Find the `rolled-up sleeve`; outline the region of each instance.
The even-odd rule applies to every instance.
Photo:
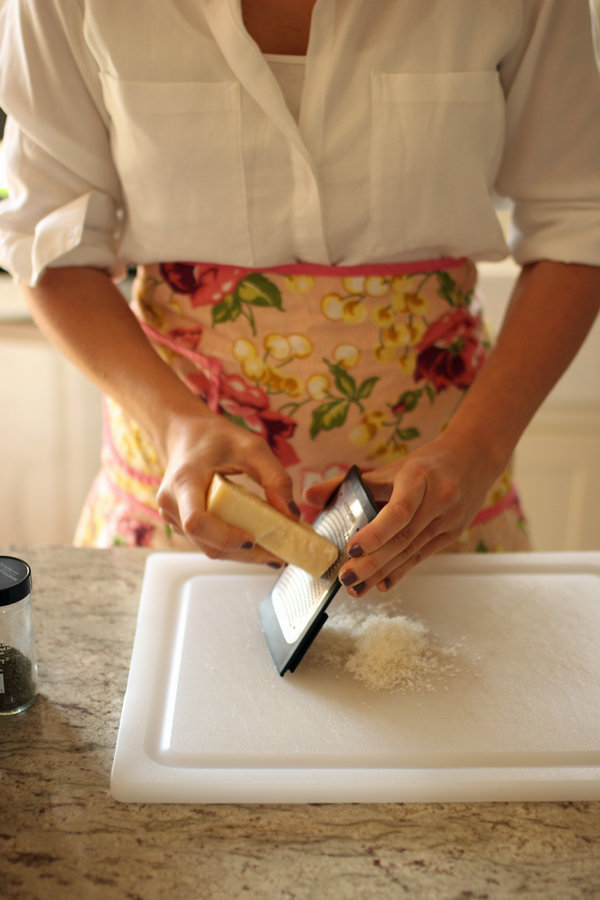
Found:
[[[0,203],[0,265],[27,284],[34,285],[47,266],[83,265],[110,269],[118,265],[118,236],[122,205],[119,181],[111,158],[108,117],[104,109],[96,64],[84,42],[82,12],[78,2],[62,3],[58,0],[8,0],[0,13],[0,105],[8,114],[4,143],[9,198]]]
[[[497,193],[513,201],[513,226],[510,248],[515,260],[521,265],[543,259],[600,266],[600,80],[595,66],[589,0],[529,0],[523,4],[521,40],[499,67],[506,98],[506,143],[502,166],[496,184]]]

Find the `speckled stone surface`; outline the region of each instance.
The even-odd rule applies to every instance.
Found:
[[[0,719],[0,900],[163,900],[266,898],[270,900],[357,900],[407,897],[488,900],[517,897],[562,900],[600,897],[600,803],[371,804],[276,806],[128,805],[115,802],[109,794],[109,779],[132,648],[146,551],[0,546],[0,553],[18,556],[31,563],[34,579],[33,604],[41,693],[33,708],[20,716]]]

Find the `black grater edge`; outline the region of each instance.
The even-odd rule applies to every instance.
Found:
[[[338,543],[340,554],[337,562],[320,579],[316,579],[297,567],[287,566],[261,604],[259,612],[263,632],[277,670],[282,677],[286,671],[293,672],[318,634],[327,619],[326,610],[341,586],[337,574],[343,562],[347,559],[345,547],[349,539],[376,516],[378,511],[371,493],[362,480],[358,467],[352,466],[344,479],[329,499],[325,507],[313,524],[315,530],[329,537],[328,526],[342,516],[346,524],[343,546]],[[294,640],[287,639],[276,611],[275,598],[278,606],[284,585],[287,592],[297,587],[299,591],[312,591],[316,598],[308,617]],[[353,524],[347,513],[349,505],[360,510],[360,517]]]

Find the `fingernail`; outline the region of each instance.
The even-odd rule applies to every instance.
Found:
[[[351,592],[356,596],[357,596],[363,592],[366,586],[364,582],[360,582],[360,583],[351,588]]]
[[[278,562],[272,561],[266,562],[269,567],[276,569],[280,569],[282,568],[282,564]]]
[[[350,569],[341,575],[340,579],[342,583],[346,586],[353,584],[357,580],[357,576],[355,572]]]
[[[363,555],[364,551],[362,547],[358,544],[353,544],[348,551],[348,555],[353,558],[359,557]]]
[[[300,511],[298,507],[294,501],[293,500],[288,503],[288,507],[294,516],[300,517]]]
[[[389,590],[391,588],[392,584],[392,580],[390,577],[386,577],[383,582],[385,590]]]
[[[249,550],[253,549],[254,545],[254,543],[249,541],[247,542],[246,542],[242,545],[241,549],[245,550]]]

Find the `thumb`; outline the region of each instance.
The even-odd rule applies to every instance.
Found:
[[[322,509],[325,505],[331,496],[343,480],[345,476],[344,473],[333,477],[325,481],[314,484],[304,490],[303,497],[306,503],[317,508]]]

